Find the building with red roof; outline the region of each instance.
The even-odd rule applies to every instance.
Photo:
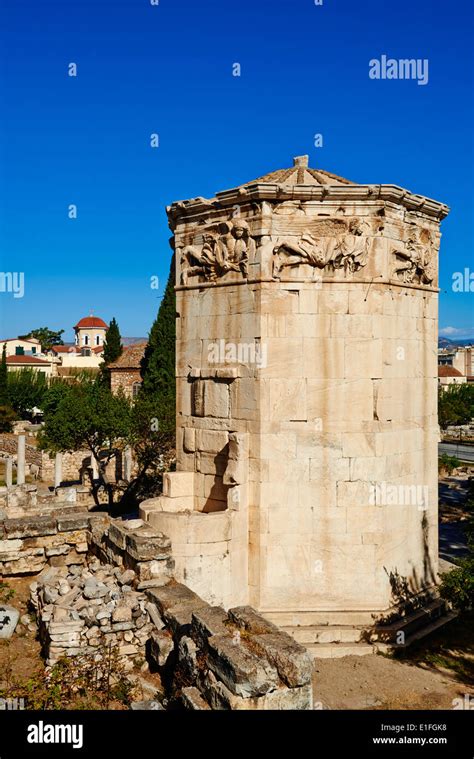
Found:
[[[74,327],[75,333],[75,344],[80,348],[99,348],[103,345],[108,325],[100,318],[92,314],[79,320]]]
[[[450,365],[438,365],[438,382],[445,390],[449,385],[456,384],[461,384],[467,382],[467,377],[461,373],[462,372]]]

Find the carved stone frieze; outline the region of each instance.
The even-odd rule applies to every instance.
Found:
[[[187,245],[181,249],[181,284],[186,285],[190,276],[197,275],[203,277],[206,281],[215,282],[221,276],[230,271],[240,272],[245,279],[248,275],[248,265],[249,257],[255,253],[255,242],[251,236],[249,226],[245,220],[237,218],[229,222],[223,222],[208,228],[202,234],[202,245],[193,244]]]
[[[437,253],[438,245],[429,229],[417,229],[411,232],[405,244],[405,249],[399,248],[392,251],[395,258],[395,264],[392,277],[406,284],[421,284],[432,285],[436,278],[437,268]]]
[[[308,229],[295,241],[289,238],[283,239],[278,242],[273,251],[273,277],[279,279],[282,269],[307,264],[315,268],[332,272],[336,270],[342,270],[345,276],[358,271],[366,265],[369,253],[371,228],[369,222],[353,217],[344,228],[335,235],[323,236],[314,236]]]

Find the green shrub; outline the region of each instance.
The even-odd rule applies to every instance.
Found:
[[[459,467],[461,463],[458,458],[454,456],[450,456],[444,453],[439,457],[438,464],[438,468],[440,473],[445,472],[450,476],[455,469]]]
[[[447,573],[443,573],[440,588],[441,597],[450,602],[458,610],[464,612],[474,608],[474,555],[460,561],[458,566]]]

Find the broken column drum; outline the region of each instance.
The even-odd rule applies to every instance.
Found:
[[[448,206],[392,185],[360,185],[321,170],[310,169],[305,156],[295,159],[293,168],[279,170],[212,198],[177,202],[167,208],[176,254],[177,344],[176,348],[177,418],[177,471],[166,476],[163,496],[144,503],[141,514],[171,538],[178,578],[213,604],[250,604],[276,622],[303,623],[311,618],[344,622],[352,612],[370,618],[392,607],[401,588],[414,594],[434,585],[437,568],[437,331],[439,222],[448,214]]]

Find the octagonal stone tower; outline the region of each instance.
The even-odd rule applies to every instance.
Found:
[[[360,185],[321,170],[309,169],[306,155],[295,159],[293,168],[278,170],[234,189],[174,204],[167,209],[176,253],[177,331],[177,472],[166,476],[163,496],[143,503],[141,514],[171,537],[177,577],[209,601],[229,606],[247,602],[279,624],[369,622],[398,603],[403,595],[422,593],[435,585],[437,568],[437,325],[439,224],[450,210],[443,204],[392,185]]]

